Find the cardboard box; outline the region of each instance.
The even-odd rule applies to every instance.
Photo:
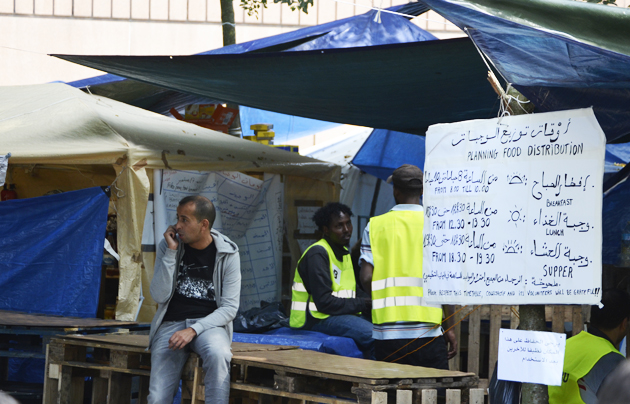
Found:
[[[187,120],[194,119],[210,119],[215,111],[217,106],[214,104],[192,104],[185,107],[185,114],[184,118]]]

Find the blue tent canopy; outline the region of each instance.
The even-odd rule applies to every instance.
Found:
[[[375,129],[370,135],[353,159],[352,163],[363,171],[385,181],[391,175],[394,169],[404,164],[412,164],[422,168],[424,167],[425,154],[425,137],[412,134],[381,129]]]
[[[623,138],[630,133],[630,121],[627,117],[627,111],[630,107],[630,47],[627,39],[630,34],[630,13],[620,7],[611,7],[568,0],[529,0],[525,2],[514,0],[457,0],[422,0],[430,7],[465,31],[503,76],[534,104],[540,112],[592,107],[599,122],[609,142],[629,141]]]
[[[383,45],[397,43],[417,42],[437,39],[436,37],[412,23],[407,18],[391,13],[381,12],[377,22],[378,11],[372,10],[364,14],[294,31],[243,43],[226,46],[221,48],[201,53],[201,55],[236,54],[251,52],[267,52],[298,51]],[[428,6],[420,3],[410,3],[406,5],[392,7],[385,10],[407,15],[417,16],[429,10]]]

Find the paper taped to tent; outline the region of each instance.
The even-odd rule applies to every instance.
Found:
[[[256,192],[262,195],[246,208],[224,198],[221,189],[209,196],[215,199],[224,224],[237,217],[252,221],[264,208],[281,216],[267,218],[267,227],[283,234],[278,224],[283,216],[287,232],[297,229],[297,200],[312,200],[321,203],[339,199],[340,166],[219,133],[98,96],[93,96],[63,84],[6,87],[0,89],[0,153],[11,153],[6,181],[16,185],[21,198],[38,197],[48,193],[77,190],[97,186],[111,186],[112,196],[109,213],[117,215],[119,267],[120,274],[116,318],[120,320],[135,320],[142,289],[146,298],[141,310],[139,320],[148,321],[152,318],[154,306],[147,288],[152,275],[154,252],[142,246],[142,235],[155,240],[152,223],[144,222],[149,200],[160,199],[166,200],[164,219],[171,219],[180,194],[202,190],[194,187],[215,184],[218,178],[227,179],[220,184],[235,192]],[[281,273],[274,271],[275,278],[258,281],[252,272],[251,291],[271,290],[270,297],[280,299]],[[299,257],[299,245],[291,238],[288,242],[292,257],[296,262]],[[248,187],[235,188],[236,176]],[[276,194],[265,192],[272,185]],[[274,267],[281,257],[274,256]],[[167,191],[171,192],[169,200],[165,199]],[[272,218],[278,221],[273,228]],[[101,249],[105,234],[100,239]],[[191,180],[192,176],[203,180]]]

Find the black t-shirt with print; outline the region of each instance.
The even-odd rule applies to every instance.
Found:
[[[214,241],[209,246],[202,250],[194,249],[188,245],[184,245],[184,255],[181,261],[178,273],[176,290],[170,302],[163,321],[180,321],[205,317],[217,309],[213,277],[217,251]]]

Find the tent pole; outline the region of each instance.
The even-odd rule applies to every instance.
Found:
[[[372,201],[370,211],[370,218],[374,217],[377,203],[379,195],[381,184],[381,179],[377,178],[377,181],[375,187]]]

